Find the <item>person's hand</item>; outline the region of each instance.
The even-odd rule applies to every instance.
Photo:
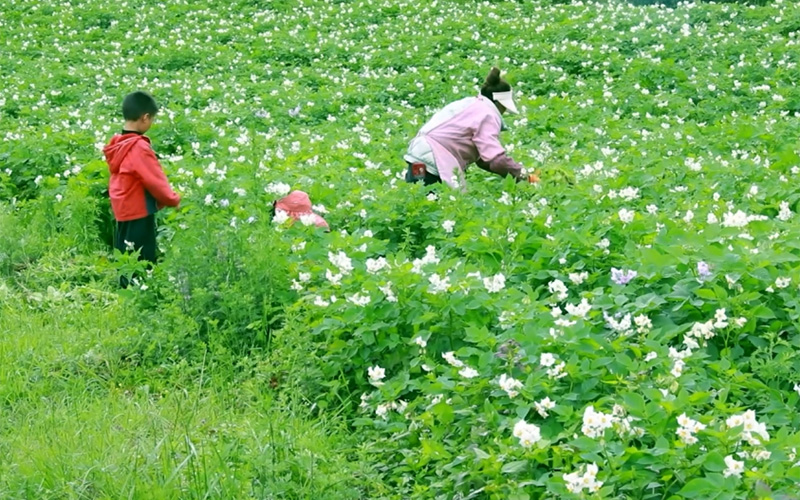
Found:
[[[540,179],[536,172],[528,175],[528,182],[532,184],[535,184],[540,182]]]

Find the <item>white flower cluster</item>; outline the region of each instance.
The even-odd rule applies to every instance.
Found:
[[[366,260],[366,267],[369,274],[375,274],[379,272],[384,269],[389,267],[388,263],[384,257],[379,257],[378,259],[374,259],[370,258]]]
[[[378,405],[375,411],[376,415],[380,417],[385,420],[388,418],[389,411],[393,409],[397,411],[398,413],[403,414],[407,407],[408,403],[402,400],[398,402],[391,401],[393,402],[383,403]]]
[[[602,437],[605,431],[613,426],[615,420],[613,415],[596,411],[592,404],[584,410],[582,431],[587,437],[594,438]]]
[[[436,255],[436,250],[433,245],[429,245],[426,249],[426,254],[423,258],[413,260],[413,266],[412,270],[414,273],[421,274],[423,266],[430,264],[438,264],[440,260]]]
[[[364,295],[357,293],[347,298],[347,301],[359,307],[364,307],[371,302],[371,297],[365,293]]]
[[[676,433],[682,442],[687,445],[697,444],[698,440],[695,436],[696,433],[705,429],[706,429],[706,425],[690,418],[683,412],[677,419],[679,427],[676,431]]]
[[[573,316],[583,319],[585,319],[587,314],[591,311],[592,306],[585,297],[584,297],[578,305],[566,304],[565,308],[568,313]]]
[[[632,326],[631,315],[629,314],[624,315],[621,319],[617,320],[614,316],[610,316],[605,311],[603,314],[608,327],[612,330],[622,335],[629,335],[632,331]]]
[[[499,379],[498,383],[501,388],[507,393],[511,399],[519,394],[518,389],[521,389],[523,386],[522,382],[504,374],[502,374]]]
[[[540,356],[540,366],[547,368],[547,373],[550,378],[555,379],[559,379],[568,375],[564,370],[566,366],[566,362],[557,363],[557,358],[552,353],[542,353]]]
[[[449,277],[445,276],[444,278],[440,277],[436,272],[429,277],[430,287],[428,290],[430,294],[437,294],[447,292],[450,286]]]
[[[272,194],[280,196],[284,196],[288,194],[291,190],[291,186],[287,184],[280,182],[273,182],[265,187],[264,189],[266,193]]]
[[[467,366],[461,361],[456,358],[454,352],[451,351],[444,353],[443,352],[442,356],[450,365],[456,368],[462,368],[458,373],[463,377],[469,379],[477,377],[480,373],[478,371],[472,368]]]
[[[393,291],[391,287],[392,283],[388,281],[385,285],[379,286],[379,290],[384,294],[388,302],[396,303],[398,300]]]
[[[595,479],[599,470],[596,464],[594,463],[585,466],[583,474],[575,472],[563,476],[567,488],[571,493],[578,494],[582,493],[584,489],[588,490],[591,493],[597,493],[602,488],[603,482]]]
[[[370,383],[374,385],[382,385],[384,382],[380,382],[385,378],[385,369],[381,367],[376,365],[368,368],[368,375]]]
[[[340,273],[344,275],[348,275],[353,269],[352,261],[344,252],[340,251],[335,254],[331,252],[328,253],[328,256],[330,263],[338,268]]]
[[[548,288],[551,294],[555,295],[559,301],[567,299],[568,290],[564,283],[560,280],[555,280],[548,283]]]
[[[541,440],[540,428],[536,425],[527,423],[523,420],[519,420],[515,425],[513,431],[513,436],[519,439],[520,445],[525,448],[530,448],[537,442]]]
[[[497,293],[505,288],[505,277],[501,272],[491,277],[483,278],[483,283],[485,287],[489,293]]]
[[[547,418],[549,414],[548,415],[548,410],[554,409],[556,405],[549,397],[545,397],[545,398],[539,401],[534,403],[535,408],[539,415],[543,418]]]
[[[731,476],[741,477],[741,476],[744,471],[744,461],[738,461],[734,459],[732,455],[729,455],[724,458],[725,465],[726,463],[726,468],[723,472],[723,476],[727,478]]]
[[[581,285],[589,276],[588,272],[582,272],[578,273],[570,273],[568,277],[571,282],[576,285]]]
[[[635,211],[628,210],[623,208],[623,209],[619,210],[618,215],[620,220],[625,224],[632,222],[635,216]]]
[[[739,440],[744,440],[755,447],[762,444],[770,439],[769,434],[766,428],[766,424],[760,423],[757,421],[755,412],[752,410],[748,410],[744,413],[731,416],[725,421],[728,428],[742,427],[742,432]]]

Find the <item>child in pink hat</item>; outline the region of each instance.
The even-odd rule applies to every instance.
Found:
[[[330,230],[328,223],[319,215],[313,212],[311,202],[308,194],[302,191],[297,190],[291,192],[285,197],[279,200],[272,205],[275,212],[274,217],[286,217],[295,221],[299,220],[305,225],[315,225],[318,227]]]

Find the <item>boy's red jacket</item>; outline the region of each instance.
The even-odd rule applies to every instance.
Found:
[[[109,192],[113,212],[117,221],[128,221],[143,218],[156,212],[164,206],[178,207],[181,197],[173,191],[151,147],[149,138],[135,133],[127,133],[122,135],[115,135],[103,150],[110,170]]]

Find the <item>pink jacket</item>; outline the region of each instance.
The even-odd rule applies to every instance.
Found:
[[[464,173],[469,164],[477,162],[479,167],[504,176],[511,175],[519,179],[522,174],[522,167],[507,156],[499,140],[502,123],[501,116],[496,106],[489,100],[482,96],[463,99],[452,103],[435,115],[422,129],[412,143],[407,156],[425,162],[424,144],[420,145],[418,141],[423,140],[429,145],[440,178],[450,186],[456,187],[456,183],[465,186]]]

